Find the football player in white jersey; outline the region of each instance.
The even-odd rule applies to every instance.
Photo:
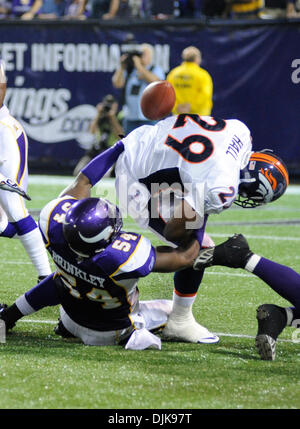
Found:
[[[183,114],[165,119],[153,126],[147,125],[138,128],[105,152],[99,155],[86,166],[78,177],[78,181],[88,179],[92,185],[98,182],[108,169],[116,162],[116,186],[120,207],[131,215],[141,227],[149,228],[161,238],[176,245],[181,245],[196,237],[202,247],[211,247],[214,243],[205,233],[205,225],[209,214],[218,213],[228,208],[235,202],[243,207],[253,207],[276,200],[283,194],[289,182],[287,169],[279,158],[268,151],[252,152],[252,139],[249,130],[245,124],[238,120],[225,120],[191,114]],[[198,343],[206,329],[196,322],[192,313],[192,307],[205,270],[194,271],[190,268],[175,273],[174,280],[173,308],[164,332],[164,337]]]
[[[16,192],[8,192],[1,186],[0,189],[0,237],[19,238],[33,264],[37,271],[39,279],[51,274],[51,270],[46,250],[39,230],[37,224],[28,211],[23,200],[24,195]],[[27,159],[28,145],[27,138],[24,130],[18,121],[9,114],[9,111],[3,103],[6,91],[6,78],[4,64],[0,61],[0,172],[8,181],[8,183],[15,183],[18,187],[22,187],[26,193],[28,174]],[[6,182],[6,189],[8,185]]]

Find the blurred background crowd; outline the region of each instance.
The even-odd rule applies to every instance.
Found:
[[[95,19],[99,20],[126,19],[177,19],[195,19],[209,17],[213,17],[225,19],[263,19],[287,17],[289,18],[300,17],[300,0],[162,0],[49,0],[0,0],[0,15],[2,19],[6,18],[27,20],[38,19]]]

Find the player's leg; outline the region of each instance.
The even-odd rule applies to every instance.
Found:
[[[50,274],[51,270],[46,249],[39,229],[37,224],[33,218],[28,212],[24,204],[23,198],[16,194],[10,194],[0,190],[0,202],[7,215],[7,226],[2,232],[1,236],[9,237],[13,237],[16,233],[27,253],[30,259],[35,267],[39,277],[44,277]]]
[[[174,279],[173,304],[172,311],[166,326],[162,332],[164,339],[171,339],[180,341],[184,341],[196,343],[215,343],[219,341],[219,337],[208,331],[208,329],[196,322],[192,311],[194,302],[196,298],[198,289],[200,285],[204,272],[200,273],[196,273],[193,269],[187,269],[176,273]],[[188,294],[188,289],[192,293]],[[184,283],[185,287],[181,288]]]
[[[167,339],[197,343],[217,343],[219,338],[197,322],[194,317],[192,311],[199,287],[203,278],[204,270],[198,271],[188,268],[174,274],[174,279],[173,302],[172,311],[168,319],[167,325],[162,332],[162,336]],[[214,242],[211,239],[205,232],[205,223],[201,229],[195,232],[199,242],[202,247],[214,246]],[[159,225],[159,219],[151,219],[149,223],[155,233],[161,238],[164,224]]]
[[[0,237],[13,238],[17,238],[17,231],[13,224],[12,224],[9,222],[6,214],[2,207],[0,205]]]
[[[193,266],[197,269],[214,265],[219,265],[234,268],[243,268],[257,276],[267,284],[277,293],[282,297],[291,303],[294,307],[281,307],[271,304],[264,304],[257,309],[258,330],[256,338],[256,342],[259,353],[263,360],[275,360],[276,344],[276,340],[286,326],[292,325],[296,320],[300,319],[300,274],[288,267],[272,261],[253,253],[250,249],[245,237],[240,234],[230,238],[225,242],[213,248],[202,251]]]
[[[266,283],[276,292],[281,296],[294,305],[294,308],[286,307],[286,308],[271,304],[264,304],[258,307],[257,312],[258,329],[256,337],[256,346],[259,354],[263,360],[274,360],[276,355],[276,340],[286,326],[291,326],[293,322],[300,319],[300,275],[292,269],[286,266],[277,263],[257,255],[253,255],[246,264],[245,269],[253,273]]]
[[[178,243],[172,243],[166,240],[164,236],[164,231],[168,218],[172,217],[176,200],[171,198],[161,198],[161,193],[156,197],[150,198],[150,194],[145,185],[136,181],[136,179],[127,174],[127,169],[120,164],[116,170],[117,175],[116,182],[116,189],[120,207],[122,211],[123,217],[128,213],[136,222],[142,228],[147,228],[168,245],[176,247]],[[192,307],[196,297],[197,292],[204,273],[195,272],[192,268],[175,274],[174,279],[174,283],[173,304],[172,311],[166,326],[162,334],[165,338],[191,342],[218,342],[219,338],[210,333],[208,330],[196,322],[192,313]],[[204,232],[205,224],[202,229],[197,232],[200,244],[205,239],[210,246],[214,244]],[[183,200],[178,198],[179,204]]]
[[[60,324],[57,326],[63,327],[64,330],[63,333],[56,328],[55,333],[65,338],[76,338],[81,340],[85,345],[94,346],[107,346],[118,345],[121,343],[126,342],[128,338],[133,331],[134,330],[132,326],[123,329],[111,331],[99,331],[92,329],[86,327],[79,324],[75,321],[67,314],[62,306],[60,306]]]
[[[40,232],[36,223],[32,217],[28,212],[26,208],[24,199],[18,194],[0,190],[0,203],[7,216],[8,223],[6,228],[2,232],[2,236],[11,236],[14,228],[28,255],[36,269],[40,278],[50,274],[51,270],[46,249]],[[3,142],[2,153],[8,152],[9,156],[6,157],[6,161],[0,166],[0,172],[5,176],[17,182],[26,192],[27,188],[27,176],[28,178],[26,159],[27,161],[27,141],[23,134],[17,140],[11,139]]]
[[[11,329],[20,318],[34,313],[45,307],[58,305],[60,303],[53,278],[55,274],[53,273],[39,283],[34,287],[18,298],[15,303],[8,307],[2,304],[0,310],[0,317],[6,324],[6,329]]]

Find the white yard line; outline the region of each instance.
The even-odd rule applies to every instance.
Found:
[[[30,319],[23,319],[18,321],[18,323],[23,322],[23,323],[42,324],[56,325],[58,323],[57,320],[48,320]],[[223,336],[225,337],[244,338],[251,339],[255,339],[255,336],[248,335],[244,334],[222,333],[220,333],[216,332],[215,334],[221,337]],[[295,341],[286,339],[278,339],[278,341],[282,342],[295,343]]]
[[[29,175],[29,184],[54,185],[52,184],[69,184],[74,181],[74,177],[72,176],[45,175],[44,175]],[[115,178],[104,178],[99,182],[98,186],[103,187],[108,186],[109,188],[114,187],[115,182]],[[300,185],[289,185],[286,191],[286,195],[300,195]]]

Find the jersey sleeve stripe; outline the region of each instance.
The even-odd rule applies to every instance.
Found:
[[[132,272],[143,266],[146,262],[151,252],[152,246],[149,240],[145,237],[141,236],[139,241],[136,246],[136,247],[132,253],[125,262],[120,265],[114,273],[110,275],[111,278],[117,276],[121,274]]]
[[[26,170],[27,160],[27,140],[24,132],[21,133],[21,134],[16,140],[19,152],[19,166],[16,181],[20,186],[21,184]]]
[[[58,198],[56,199],[47,204],[42,210],[39,217],[39,225],[40,231],[41,231],[46,242],[45,246],[47,247],[50,245],[49,234],[49,226],[52,213],[60,202],[66,199],[71,199],[69,198],[75,199],[75,198],[68,196],[64,196],[66,197]]]

